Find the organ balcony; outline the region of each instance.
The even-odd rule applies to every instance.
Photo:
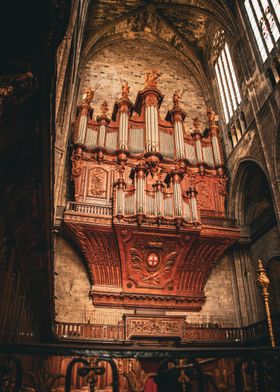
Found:
[[[184,120],[187,114],[180,106],[180,92],[176,92],[173,97],[173,108],[163,120],[158,111],[164,97],[158,88],[159,73],[153,71],[146,76],[144,89],[139,92],[134,105],[129,98],[129,87],[126,81],[122,85],[121,97],[115,102],[112,118],[108,119],[108,104],[103,103],[100,116],[93,118],[91,104],[94,99],[94,91],[89,89],[83,97],[74,126],[72,162],[72,175],[74,182],[74,201],[69,201],[64,216],[66,234],[77,244],[83,255],[92,286],[91,293],[93,304],[99,306],[133,308],[137,307],[200,310],[205,300],[204,287],[212,267],[225,250],[238,239],[239,233],[234,221],[226,218],[225,211],[226,181],[215,113],[208,109],[208,126],[203,132],[198,118],[194,119],[192,132],[184,133]]]

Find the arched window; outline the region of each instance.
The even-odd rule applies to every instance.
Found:
[[[229,49],[228,44],[225,42],[223,47],[220,50],[216,60],[214,64],[214,67],[217,79],[222,104],[226,122],[228,124],[233,115],[237,109],[241,101],[241,97],[240,92]]]
[[[272,50],[276,44],[280,37],[280,5],[279,0],[245,0],[244,4],[253,33],[263,62],[265,62],[269,55]]]

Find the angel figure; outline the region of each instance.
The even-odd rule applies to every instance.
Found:
[[[201,122],[198,117],[195,117],[193,120],[193,125],[195,129],[195,131],[199,131],[199,130],[201,123]]]
[[[179,106],[179,103],[182,97],[181,93],[179,93],[181,92],[177,90],[173,95],[173,102],[174,106]]]
[[[107,101],[104,101],[101,105],[101,112],[103,116],[106,116],[108,111],[109,111],[109,109]]]
[[[129,91],[130,89],[129,85],[127,81],[122,81],[122,97],[124,98],[128,98]]]
[[[157,81],[161,75],[158,70],[152,70],[151,72],[147,73],[146,72],[146,76],[144,84],[146,86],[153,86],[157,87]]]
[[[94,92],[95,94],[96,89],[92,89],[90,86],[89,89],[88,87],[83,95],[83,99],[85,103],[90,104],[94,97]]]
[[[216,115],[213,109],[212,111],[212,108],[208,108],[207,111],[207,115],[209,122],[209,124],[214,124],[216,120]]]

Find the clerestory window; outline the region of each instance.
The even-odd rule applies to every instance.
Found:
[[[245,0],[244,4],[253,32],[257,45],[259,51],[263,62],[265,62],[269,55],[272,50],[276,44],[280,37],[280,4],[279,0]]]
[[[233,116],[236,111],[241,101],[241,97],[240,92],[229,49],[226,42],[224,46],[220,51],[218,56],[215,62],[214,67],[216,75],[224,113],[225,118],[227,125]]]

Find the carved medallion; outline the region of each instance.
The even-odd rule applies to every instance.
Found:
[[[159,262],[159,258],[158,254],[154,253],[150,253],[147,258],[147,261],[148,267],[154,268],[158,266]]]
[[[145,253],[147,252],[142,252],[135,248],[131,248],[130,251],[131,258],[133,269],[138,276],[138,281],[143,284],[154,286],[159,286],[171,276],[173,268],[176,262],[177,252],[172,252],[165,255],[163,254],[161,259],[158,254],[154,252],[152,252],[147,255]]]

